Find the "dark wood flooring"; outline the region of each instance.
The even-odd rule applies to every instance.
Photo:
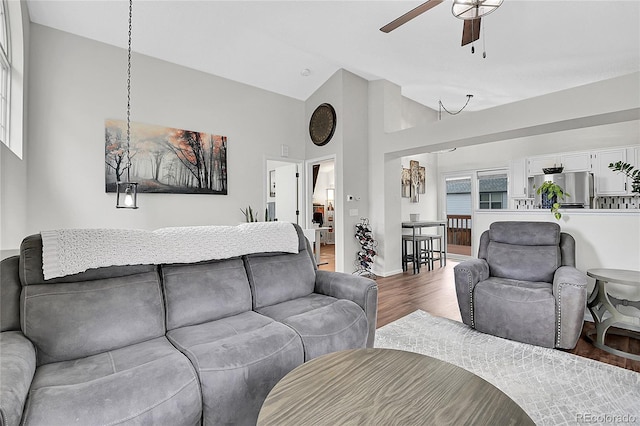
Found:
[[[378,312],[377,329],[417,310],[423,310],[433,315],[461,321],[455,292],[453,268],[457,262],[448,258],[446,266],[429,271],[423,268],[419,274],[413,274],[409,272],[388,277],[378,277],[376,281],[378,285]],[[585,333],[594,328],[593,322],[585,322],[582,334],[575,349],[566,352],[614,365],[634,371],[640,372],[640,362],[611,354],[595,347],[585,339]],[[640,341],[632,338],[610,335],[606,343],[611,347],[633,353],[640,354]],[[328,262],[319,269],[334,270],[334,245],[327,245],[321,247],[321,261]]]

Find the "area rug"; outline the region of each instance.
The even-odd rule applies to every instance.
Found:
[[[459,366],[483,378],[501,390],[522,407],[537,425],[620,424],[640,424],[640,373],[581,357],[557,350],[533,346],[495,337],[478,332],[460,322],[433,316],[423,311],[417,311],[376,330],[375,347],[397,349],[424,354]]]

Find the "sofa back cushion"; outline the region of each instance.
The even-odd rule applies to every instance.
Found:
[[[9,331],[20,331],[20,295],[22,287],[20,283],[19,275],[18,271],[19,267],[19,256],[14,256],[4,259],[0,263],[0,332]]]
[[[299,242],[299,252],[295,254],[272,253],[256,254],[244,256],[245,266],[250,283],[254,308],[260,308],[312,294],[315,287],[315,275],[316,267],[309,243],[298,225],[294,225],[298,234]]]
[[[560,233],[560,228],[558,224],[547,222],[496,222],[490,225],[488,244],[484,253],[490,269],[490,276],[528,281],[552,282],[556,269],[561,266]]]
[[[22,285],[21,304],[21,326],[23,332],[38,348],[38,365],[80,358],[104,352],[159,337],[165,334],[163,297],[157,267],[150,265],[139,265],[135,267],[121,267],[101,268],[70,276],[47,280],[42,277],[41,242],[38,236],[32,236],[22,242],[20,260],[20,273]]]
[[[251,293],[247,276],[243,262],[241,258],[236,258],[225,260],[194,264],[166,265],[161,266],[162,281],[164,286],[166,307],[166,321],[168,330],[215,320],[248,311],[252,309]]]

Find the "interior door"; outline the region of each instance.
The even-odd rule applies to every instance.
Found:
[[[298,194],[299,180],[298,166],[294,163],[282,166],[275,169],[275,179],[276,183],[275,200],[275,214],[278,221],[284,221],[299,224],[298,220],[299,214],[299,203]]]

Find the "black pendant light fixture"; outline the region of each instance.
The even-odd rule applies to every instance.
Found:
[[[133,0],[129,0],[129,16],[128,39],[127,79],[127,126],[126,147],[125,151],[126,159],[126,169],[127,181],[116,181],[116,190],[117,194],[116,203],[116,208],[122,208],[137,209],[137,183],[130,180],[131,162],[130,150],[131,130],[130,116],[131,84],[131,51],[132,29],[132,6]]]

